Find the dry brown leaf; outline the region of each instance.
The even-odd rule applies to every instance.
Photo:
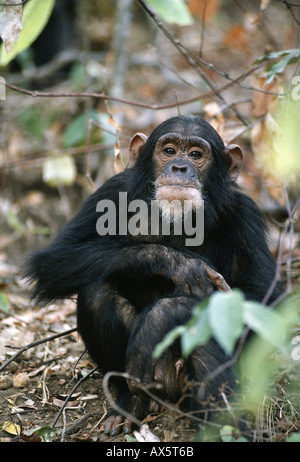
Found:
[[[13,49],[16,43],[20,33],[22,29],[22,5],[19,0],[11,0],[9,5],[3,7],[0,13],[0,35],[4,43],[7,54]],[[13,4],[17,4],[14,6]]]
[[[110,115],[107,121],[110,125],[114,127],[117,131],[121,131],[121,127],[119,125],[114,119],[112,116],[113,115]]]
[[[252,115],[255,117],[260,117],[268,113],[273,113],[278,105],[279,99],[277,95],[272,95],[265,93],[257,91],[253,93],[253,104]],[[279,77],[277,75],[272,83],[266,84],[266,77],[255,77],[253,84],[255,87],[268,92],[276,93],[280,93],[282,90],[282,83]]]
[[[205,22],[208,23],[211,21],[214,15],[218,10],[220,6],[220,4],[219,0],[205,0],[201,1],[197,0],[188,0],[188,6],[192,14],[198,17],[202,20],[203,16],[203,13],[205,13]]]
[[[120,173],[124,171],[124,166],[120,149],[119,144],[118,142],[115,143],[114,152],[115,156],[114,165],[114,170],[116,174]]]
[[[223,40],[224,43],[226,47],[235,49],[240,51],[247,52],[249,51],[248,40],[248,35],[243,25],[237,24],[235,24],[228,29]]]

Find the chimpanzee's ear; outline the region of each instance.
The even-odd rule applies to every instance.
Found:
[[[233,181],[234,181],[238,178],[242,164],[243,160],[243,154],[241,149],[238,145],[232,144],[228,146],[226,146],[225,150],[226,158],[230,176]]]
[[[148,137],[145,135],[141,133],[136,133],[131,139],[129,147],[129,160],[128,167],[132,167],[134,166],[139,155],[141,150],[147,141]]]

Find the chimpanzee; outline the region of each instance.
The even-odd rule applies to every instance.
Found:
[[[168,400],[175,401],[183,390],[185,377],[192,381],[201,382],[227,358],[214,339],[203,347],[198,347],[187,361],[182,361],[179,343],[175,343],[155,365],[152,361],[152,353],[155,346],[172,328],[185,322],[190,318],[193,306],[216,289],[227,290],[228,286],[241,289],[248,299],[261,301],[275,277],[275,264],[267,245],[264,221],[255,203],[240,191],[236,183],[242,161],[242,150],[236,145],[225,146],[221,138],[211,125],[198,116],[180,116],[169,119],[158,126],[149,137],[138,133],[131,139],[129,168],[113,177],[88,198],[76,215],[46,249],[38,251],[27,259],[25,274],[35,283],[33,295],[40,302],[48,302],[78,294],[77,309],[79,331],[91,356],[103,371],[126,371],[139,379],[133,381],[116,378],[114,382],[119,406],[141,418],[152,404],[141,391],[138,380],[145,384],[154,383],[154,389]],[[185,229],[180,233],[175,232],[175,227],[187,217],[182,206],[188,202],[194,225],[198,212],[204,204],[204,240],[199,243],[197,239],[188,241]],[[216,395],[222,383],[233,384],[232,372],[226,369],[209,384],[208,392]],[[158,204],[160,224],[158,232],[153,233],[150,227],[153,202]],[[122,418],[113,412],[106,424],[106,431],[115,433]],[[132,212],[140,207],[142,200],[148,207],[143,219],[136,220]],[[198,408],[199,393],[195,393],[187,406]],[[168,234],[162,232],[162,221],[167,221],[170,225]],[[281,290],[277,285],[270,300],[274,300]],[[125,430],[130,430],[130,422],[125,421]],[[125,194],[127,206],[121,200],[121,194]],[[133,228],[128,225],[139,222],[140,227]]]

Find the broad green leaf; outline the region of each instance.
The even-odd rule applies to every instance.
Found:
[[[274,311],[255,302],[245,302],[244,307],[244,320],[247,325],[255,332],[270,343],[276,347],[280,348],[284,345],[286,337],[286,324],[283,318],[279,314]]]
[[[21,52],[28,48],[33,43],[43,30],[48,21],[53,9],[56,0],[31,0],[25,4],[24,8],[22,26],[23,28],[14,47],[8,55],[5,49],[4,43],[1,44],[0,51],[0,66],[4,67]]]
[[[241,335],[244,329],[243,310],[244,297],[242,293],[238,291],[233,291],[225,293],[217,292],[210,297],[208,308],[210,325],[212,330],[213,335],[224,350],[230,356],[233,352],[237,341]]]
[[[183,356],[186,357],[199,345],[205,345],[209,340],[212,334],[212,331],[209,322],[208,312],[206,307],[199,305],[194,310],[194,315],[190,322],[187,325],[185,330],[182,334],[181,343]]]
[[[0,311],[2,311],[6,313],[8,313],[10,308],[9,303],[9,301],[6,295],[0,292]]]
[[[66,148],[76,146],[83,144],[86,140],[88,132],[88,123],[91,118],[94,122],[98,122],[98,116],[96,111],[90,111],[79,115],[72,120],[66,128],[63,134],[63,147]]]
[[[146,0],[147,5],[154,10],[155,13],[163,20],[169,23],[175,23],[182,26],[189,25],[193,23],[193,19],[191,14],[188,8],[183,0]]]
[[[272,174],[282,179],[286,185],[298,185],[300,178],[299,149],[299,130],[300,106],[299,101],[295,101],[292,99],[289,101],[281,104],[274,115],[276,123],[278,124],[278,129],[275,137],[273,136],[271,143],[272,149],[271,154],[269,157],[270,166],[272,170]]]
[[[70,185],[74,183],[77,174],[75,160],[70,156],[65,155],[56,157],[52,156],[48,157],[44,162],[43,167],[43,181],[53,187],[56,187],[60,185]]]

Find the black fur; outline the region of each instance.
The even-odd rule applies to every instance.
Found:
[[[214,129],[198,116],[182,116],[167,120],[154,130],[141,152],[135,166],[115,176],[88,198],[77,214],[47,248],[31,255],[27,260],[25,275],[35,284],[33,295],[39,303],[45,303],[78,294],[78,329],[91,355],[103,372],[111,370],[122,371],[128,370],[140,376],[142,380],[153,377],[151,357],[154,346],[171,329],[189,319],[193,305],[198,299],[193,295],[183,294],[181,288],[174,283],[172,276],[181,271],[183,280],[191,280],[201,257],[222,274],[230,286],[242,289],[247,298],[261,301],[272,283],[275,273],[275,264],[267,245],[265,227],[261,214],[253,201],[239,190],[235,183],[231,181],[227,166],[224,143]],[[99,236],[96,231],[96,223],[99,215],[96,211],[96,204],[103,199],[110,199],[118,206],[119,192],[128,192],[128,200],[141,199],[149,202],[153,198],[155,177],[152,156],[156,142],[164,133],[178,133],[184,135],[197,135],[207,140],[212,147],[213,161],[206,173],[202,191],[205,204],[205,232],[204,243],[199,247],[185,248],[185,236],[167,236],[138,238],[131,236]],[[191,380],[201,381],[204,375],[226,359],[220,348],[213,342],[197,350],[187,364],[187,375]],[[122,404],[132,411],[132,397],[125,381],[115,380],[118,396]],[[177,343],[169,352],[169,359],[164,363],[167,378],[172,376],[171,367],[180,356],[180,349]],[[210,392],[217,394],[220,383],[226,381],[232,384],[231,371],[225,371],[213,384]],[[166,385],[164,390],[168,398],[175,399],[176,386]],[[270,300],[278,296],[281,289],[277,285]]]

